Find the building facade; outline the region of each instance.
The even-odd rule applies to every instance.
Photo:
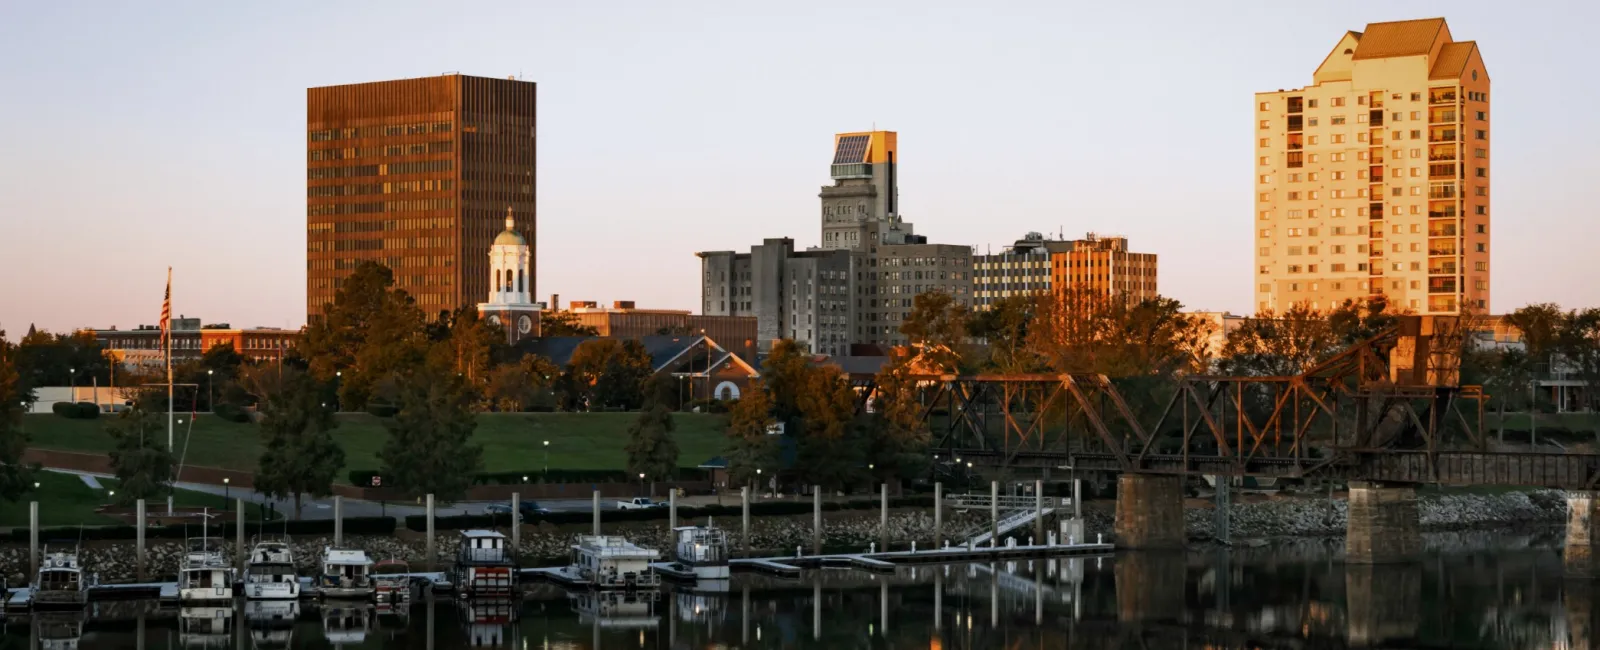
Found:
[[[1313,84],[1300,89],[1258,93],[1255,98],[1255,294],[1257,310],[1282,311],[1302,301],[1325,311],[1346,300],[1382,297],[1392,306],[1421,314],[1452,314],[1465,309],[1487,311],[1490,299],[1490,80],[1477,45],[1471,41],[1454,41],[1443,18],[1371,24],[1342,36],[1313,75]]]
[[[1003,298],[1041,294],[1055,286],[1052,259],[1053,253],[1071,250],[1068,242],[1048,240],[1041,233],[1031,232],[1000,253],[974,254],[972,258],[972,307],[976,310],[987,309]]]
[[[865,256],[858,252],[846,249],[796,251],[792,238],[767,239],[747,253],[728,251],[701,252],[697,254],[702,260],[702,313],[707,316],[755,318],[757,345],[765,352],[775,340],[786,338],[795,340],[814,352],[836,355],[848,354],[856,311],[851,300],[855,274],[866,269]]]
[[[1104,237],[1089,232],[1084,239],[1065,242],[1063,249],[1051,252],[1051,272],[1054,286],[1061,289],[1073,288],[1090,290],[1112,296],[1120,296],[1132,302],[1138,302],[1158,297],[1158,262],[1156,254],[1131,252],[1125,237]]]
[[[592,327],[600,337],[638,338],[663,335],[703,335],[715,340],[732,352],[753,360],[757,345],[757,318],[745,315],[696,315],[687,310],[637,308],[634,301],[614,301],[610,307],[605,307],[594,301],[573,301],[566,311],[578,325]]]
[[[361,262],[378,262],[393,270],[397,287],[406,290],[429,316],[473,304],[489,291],[489,261],[483,254],[502,230],[501,219],[509,206],[515,213],[515,229],[536,251],[536,182],[535,177],[536,85],[530,82],[450,74],[442,76],[316,88],[307,90],[307,320],[318,318],[350,272]],[[536,286],[530,262],[527,286],[531,296]]]
[[[531,297],[532,263],[532,248],[518,231],[512,211],[508,207],[504,223],[504,230],[496,236],[489,248],[488,263],[487,301],[477,305],[478,313],[492,326],[502,328],[508,344],[540,335],[541,306],[533,302]]]
[[[260,361],[279,361],[295,346],[302,335],[302,331],[273,328],[234,328],[226,323],[202,325],[199,318],[172,318],[172,357],[175,364],[201,359],[206,351],[218,345],[227,345],[245,357]],[[165,363],[161,343],[161,330],[157,325],[141,325],[132,330],[104,329],[91,330],[102,348],[118,362],[131,365],[161,365]]]

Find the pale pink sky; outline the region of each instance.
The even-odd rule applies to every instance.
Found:
[[[1363,2],[1120,3],[1000,2],[816,2],[780,7],[748,2],[484,3],[449,6],[433,2],[119,3],[66,1],[13,3],[0,21],[0,119],[9,133],[0,155],[0,256],[8,281],[0,290],[0,325],[15,337],[32,322],[53,329],[155,322],[166,265],[176,268],[175,311],[237,326],[300,326],[304,317],[304,99],[306,87],[438,74],[517,75],[540,83],[538,293],[571,299],[636,300],[641,306],[695,308],[698,297],[696,250],[745,249],[763,237],[792,236],[802,247],[817,243],[817,190],[826,180],[832,133],[880,127],[900,133],[902,213],[935,242],[1000,246],[1031,230],[1124,234],[1136,249],[1161,255],[1160,290],[1196,309],[1248,310],[1251,300],[1252,92],[1302,86],[1341,34],[1370,22],[1444,15],[1457,39],[1478,40],[1494,83],[1493,305],[1500,312],[1535,300],[1595,306],[1599,229],[1590,192],[1600,174],[1600,131],[1585,123],[1600,98],[1590,71],[1600,3]]]

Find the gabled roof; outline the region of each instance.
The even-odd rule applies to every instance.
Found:
[[[722,356],[716,358],[710,367],[715,368],[725,363],[730,363],[745,369],[753,375],[759,374],[755,369],[734,354],[725,350],[714,340],[704,336],[662,336],[636,337],[651,357],[652,372],[661,372],[707,342],[713,349],[721,352]],[[544,337],[527,341],[518,347],[530,353],[545,357],[558,366],[567,366],[578,347],[585,341],[606,337],[568,336],[564,337]]]
[[[1359,39],[1359,44],[1353,56],[1355,60],[1422,55],[1428,54],[1441,32],[1446,29],[1444,18],[1422,19],[1369,24]]]
[[[1430,79],[1459,79],[1462,75],[1469,60],[1476,47],[1475,41],[1450,42],[1442,46],[1430,72]]]

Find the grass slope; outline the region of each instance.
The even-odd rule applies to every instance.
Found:
[[[546,465],[544,440],[548,440],[548,464],[553,469],[623,469],[626,463],[627,428],[638,415],[634,413],[536,413],[520,414],[480,413],[473,441],[483,446],[485,471],[537,471]],[[184,413],[175,433],[176,453],[184,455],[186,464],[253,471],[263,447],[256,425],[233,423],[201,413],[192,424]],[[113,445],[104,427],[112,419],[72,420],[49,414],[26,415],[23,425],[32,438],[31,447],[106,454]],[[725,418],[717,415],[681,413],[674,415],[680,467],[693,467],[723,452]],[[379,469],[378,453],[388,437],[380,419],[370,415],[353,413],[337,415],[340,426],[332,433],[346,453],[346,469]]]
[[[29,502],[37,500],[40,504],[41,525],[45,527],[60,526],[122,524],[119,520],[99,514],[96,509],[109,503],[111,499],[107,492],[116,488],[118,482],[113,479],[97,479],[103,489],[92,489],[77,475],[46,471],[35,474],[40,488],[13,503],[0,501],[0,527],[28,526],[29,520]],[[186,490],[176,490],[174,504],[181,507],[208,507],[220,510],[226,501],[222,496]],[[157,501],[164,503],[164,497]]]

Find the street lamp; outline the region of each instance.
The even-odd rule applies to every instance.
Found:
[[[231,507],[231,484],[230,486],[231,481],[229,477],[225,477],[223,481],[225,488],[225,501],[224,508],[227,512]]]
[[[336,371],[335,393],[336,403],[338,403],[338,396],[340,388],[342,381],[342,370]]]
[[[548,469],[548,449],[550,442],[549,440],[543,440],[544,456],[544,464],[543,471],[547,481]]]
[[[641,496],[643,495],[644,485],[645,473],[641,472],[638,475],[640,482],[640,490]]]
[[[214,413],[214,400],[213,381],[214,369],[207,369],[208,383],[208,409]]]
[[[70,381],[69,398],[72,402],[76,402],[75,383],[75,368],[69,368]]]

